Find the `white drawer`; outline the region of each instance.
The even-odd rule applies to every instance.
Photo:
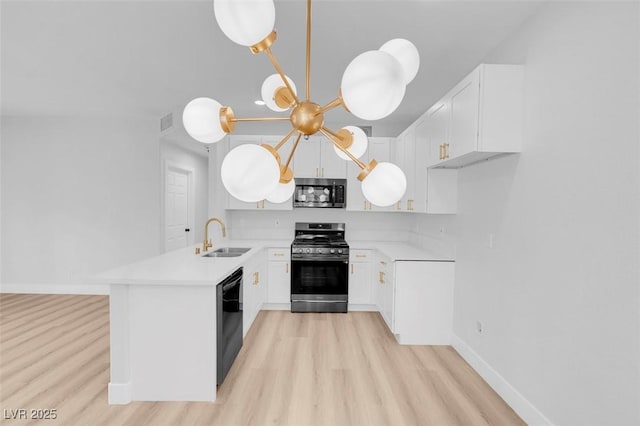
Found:
[[[350,262],[370,262],[374,260],[375,251],[373,250],[352,249],[350,252]]]
[[[272,248],[268,249],[268,261],[289,261],[290,259],[290,248]]]

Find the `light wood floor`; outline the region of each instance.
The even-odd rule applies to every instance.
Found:
[[[41,420],[40,424],[143,425],[458,425],[512,425],[524,423],[450,346],[399,346],[377,313],[353,312],[346,314],[294,314],[284,311],[262,311],[246,337],[243,348],[219,392],[216,403],[133,403],[126,406],[108,406],[107,401],[107,385],[109,381],[109,337],[108,296],[29,295],[0,294],[0,423],[21,425],[34,424],[24,420],[6,420],[5,409],[57,409],[57,420]]]

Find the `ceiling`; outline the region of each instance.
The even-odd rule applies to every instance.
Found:
[[[160,117],[172,111],[179,114],[185,104],[194,97],[208,96],[232,107],[238,117],[272,115],[268,109],[254,105],[264,78],[274,72],[265,54],[253,56],[247,48],[235,44],[226,38],[216,24],[211,1],[3,1],[1,5],[1,114],[6,115]],[[372,125],[374,135],[396,136],[535,12],[542,3],[523,1],[352,1],[316,0],[313,4],[311,95],[313,101],[323,104],[336,97],[343,71],[350,61],[361,52],[378,48],[388,39],[400,37],[414,41],[421,55],[421,70],[408,88],[403,103],[391,116],[376,122],[364,122],[339,109],[326,114],[327,125],[337,127],[348,124]],[[285,71],[295,82],[300,93],[304,89],[305,1],[276,1],[276,29],[279,37],[272,49]],[[240,123],[235,133],[281,133],[284,129],[275,123]]]

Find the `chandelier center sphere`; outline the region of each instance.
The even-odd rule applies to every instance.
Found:
[[[294,128],[304,135],[312,135],[318,132],[322,128],[324,121],[324,117],[321,106],[313,102],[305,101],[307,102],[302,102],[293,109],[290,117],[292,125]]]

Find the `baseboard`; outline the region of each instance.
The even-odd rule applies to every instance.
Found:
[[[530,402],[489,364],[466,343],[454,334],[452,337],[452,346],[461,356],[505,401],[528,425],[554,425],[551,421]]]
[[[122,405],[129,404],[132,400],[131,383],[126,383],[122,384],[109,382],[108,387],[108,403],[111,405]]]
[[[367,311],[378,312],[378,309],[376,305],[368,304],[348,304],[348,310],[351,311]]]
[[[109,285],[89,285],[67,284],[62,285],[56,284],[28,284],[24,283],[20,284],[2,283],[0,286],[0,293],[12,293],[35,294],[58,294],[81,295],[109,295]]]

